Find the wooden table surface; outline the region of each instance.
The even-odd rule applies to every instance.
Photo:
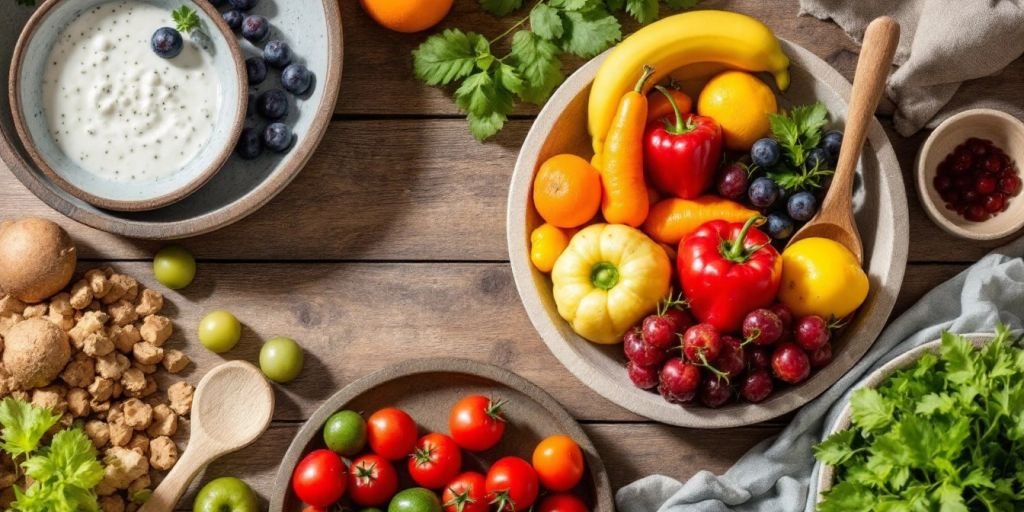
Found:
[[[504,229],[507,188],[517,154],[537,109],[519,110],[498,138],[484,145],[472,139],[448,92],[420,85],[412,76],[410,51],[426,36],[393,34],[373,24],[353,0],[342,0],[346,61],[338,108],[322,145],[296,181],[262,210],[233,226],[182,243],[200,259],[198,278],[184,293],[168,293],[177,330],[171,344],[184,348],[197,363],[187,376],[193,382],[223,359],[200,348],[193,331],[203,313],[214,308],[229,308],[246,324],[242,342],[226,358],[255,361],[261,340],[280,333],[299,340],[307,352],[307,367],[298,381],[277,388],[277,409],[272,427],[253,447],[214,463],[205,476],[237,475],[245,479],[266,498],[269,494],[279,462],[298,427],[327,396],[361,376],[410,357],[462,356],[501,365],[544,387],[583,423],[603,457],[614,488],[655,472],[685,479],[700,469],[723,472],[751,446],[779,432],[785,421],[721,431],[674,428],[650,422],[606,401],[564,370],[535,333],[519,301],[508,263]],[[926,218],[910,180],[915,154],[925,135],[904,139],[887,127],[899,157],[909,195],[911,236],[910,263],[895,313],[900,313],[933,286],[952,276],[1002,242],[966,243],[943,233]],[[151,285],[150,257],[162,243],[124,239],[102,233],[61,217],[33,196],[9,172],[0,172],[0,218],[34,215],[50,218],[64,225],[78,242],[85,266],[110,263]],[[797,15],[797,0],[706,0],[702,6],[746,12],[764,20],[778,35],[809,48],[851,80],[858,48],[836,25]],[[470,28],[493,37],[511,24],[515,17],[499,20],[481,12],[475,0],[459,0],[443,26]],[[180,506],[190,507],[191,492]]]

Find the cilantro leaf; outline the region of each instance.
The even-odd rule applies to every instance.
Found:
[[[0,424],[3,428],[0,438],[2,442],[1,448],[13,457],[17,457],[30,454],[36,450],[44,434],[59,421],[59,416],[45,409],[34,407],[26,402],[11,398],[7,398],[0,402]]]
[[[565,29],[562,46],[565,51],[574,55],[585,58],[594,57],[622,38],[621,27],[617,19],[601,6],[585,11],[568,11],[563,14]]]
[[[530,12],[530,25],[533,33],[547,40],[556,40],[562,37],[564,33],[564,28],[562,20],[559,15],[559,11],[544,3],[540,3]],[[522,30],[520,33],[529,33]]]
[[[188,6],[183,5],[172,11],[171,16],[176,25],[177,30],[182,33],[190,33],[200,28],[200,19],[196,11]]]
[[[508,85],[515,82],[514,69],[504,64],[491,70],[482,70],[468,77],[455,92],[455,102],[467,115],[471,133],[479,140],[485,140],[496,134],[503,127],[509,113],[514,109],[513,92],[508,89]]]
[[[893,409],[891,404],[887,402],[875,388],[862,388],[855,391],[851,397],[851,415],[853,423],[869,432],[876,432],[889,425],[892,420]]]
[[[625,5],[625,10],[631,15],[641,24],[647,24],[657,19],[659,12],[659,0],[626,0]]]
[[[585,9],[594,7],[598,4],[593,0],[550,0],[548,5],[568,11],[574,11],[585,10]]]
[[[487,12],[496,16],[504,16],[522,7],[523,0],[480,0],[481,7]]]
[[[824,463],[832,465],[837,465],[847,460],[854,455],[854,451],[852,445],[855,433],[853,430],[846,430],[837,433],[825,441],[814,448],[815,456]]]
[[[563,75],[561,69],[561,62],[558,58],[558,50],[554,43],[543,39],[533,32],[525,31],[520,31],[513,37],[510,60],[515,66],[519,74],[524,80],[524,86],[519,95],[525,101],[539,105],[546,101],[554,90],[563,81]]]
[[[428,85],[447,85],[457,80],[468,77],[475,69],[478,57],[483,54],[490,54],[490,45],[484,37],[474,32],[465,33],[457,29],[447,29],[443,33],[432,36],[413,51],[415,76]]]

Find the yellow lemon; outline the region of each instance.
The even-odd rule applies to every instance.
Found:
[[[782,275],[778,299],[797,316],[819,315],[827,320],[832,318],[841,319],[853,312],[865,301],[869,291],[869,279],[854,255],[845,247],[830,239],[813,237],[800,240],[785,249],[782,255]]]
[[[713,118],[721,125],[725,148],[736,151],[748,151],[754,142],[770,133],[769,114],[777,113],[777,105],[774,93],[766,84],[752,74],[740,71],[726,71],[715,76],[706,85],[698,98],[697,111],[699,115]]]

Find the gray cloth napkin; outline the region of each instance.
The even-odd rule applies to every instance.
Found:
[[[926,126],[933,127],[949,116],[969,108],[986,107],[1004,111],[1024,119],[1024,59],[1017,60],[1024,54],[1024,0],[800,0],[801,12],[824,20],[831,19],[859,42],[870,20],[882,15],[892,16],[900,23],[902,34],[895,61],[899,67],[889,78],[887,91],[890,99],[896,104],[895,127],[900,134],[908,136]]]
[[[1016,329],[1023,327],[1024,307],[1024,237],[987,256],[951,280],[936,287],[886,329],[863,359],[831,388],[801,409],[789,426],[776,438],[765,441],[752,449],[723,475],[717,476],[703,470],[684,484],[667,476],[649,476],[623,488],[616,495],[618,509],[624,512],[716,512],[726,511],[795,512],[814,509],[814,500],[818,470],[812,452],[812,446],[822,440],[826,428],[834,422],[853,388],[867,374],[914,347],[938,338],[944,329],[960,333],[991,332],[1000,321]]]

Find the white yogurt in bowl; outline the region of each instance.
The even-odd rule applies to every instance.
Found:
[[[231,155],[244,119],[246,104],[244,67],[238,45],[216,10],[205,1],[159,0],[51,0],[39,8],[22,33],[11,72],[12,84],[11,100],[18,131],[35,163],[57,184],[83,200],[105,208],[121,210],[148,210],[171,204],[198,189],[215,174]],[[205,37],[196,38],[184,33],[182,53],[168,60],[157,55],[149,43],[156,29],[174,26],[170,11],[184,4],[197,11]]]

